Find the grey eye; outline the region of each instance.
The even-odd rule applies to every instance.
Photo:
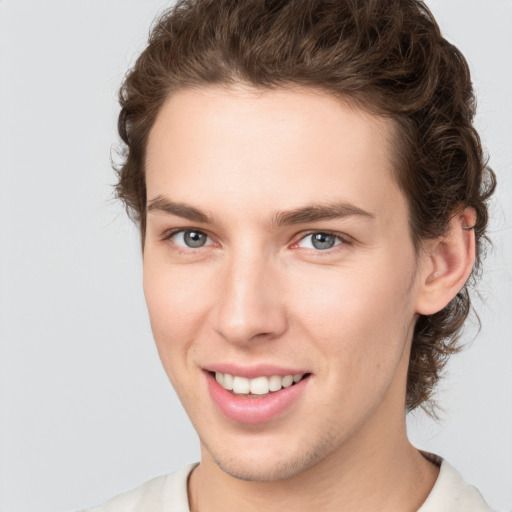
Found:
[[[328,250],[336,246],[341,244],[343,242],[340,237],[334,234],[322,232],[314,232],[316,233],[311,233],[304,237],[298,244],[299,247],[310,249],[323,250]]]
[[[324,250],[329,249],[335,246],[337,241],[337,237],[333,235],[324,233],[314,233],[311,235],[311,242],[313,247],[319,250]]]
[[[211,241],[208,236],[204,233],[200,231],[192,230],[182,230],[173,234],[170,238],[175,244],[181,247],[188,248],[200,248],[207,245],[211,245]]]
[[[193,248],[197,248],[201,247],[205,245],[207,240],[207,236],[203,233],[196,231],[183,231],[183,241],[186,246]]]

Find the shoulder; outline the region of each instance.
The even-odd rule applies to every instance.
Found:
[[[434,457],[440,466],[440,472],[435,484],[426,500],[417,512],[492,512],[479,492],[475,487],[464,482],[460,474],[448,463],[444,460],[438,457],[429,454],[430,460]]]
[[[170,474],[157,477],[130,491],[121,494],[112,498],[103,505],[82,511],[83,512],[134,512],[144,510],[144,512],[189,512],[187,492],[187,480],[190,473],[198,464],[190,464]]]

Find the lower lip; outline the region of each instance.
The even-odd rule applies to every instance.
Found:
[[[267,422],[279,416],[291,407],[299,398],[304,391],[308,381],[309,377],[304,378],[295,384],[287,388],[283,388],[279,391],[260,396],[255,394],[253,398],[236,395],[226,390],[221,386],[217,382],[212,374],[206,372],[207,384],[210,395],[213,401],[221,412],[228,418],[234,421],[247,424],[257,424]]]

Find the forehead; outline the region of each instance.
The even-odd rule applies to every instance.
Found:
[[[395,181],[392,160],[392,144],[395,128],[391,120],[370,114],[348,103],[323,92],[307,89],[260,90],[239,86],[230,88],[212,87],[182,90],[171,95],[160,111],[149,135],[146,162],[146,179],[149,200],[157,195],[171,195],[173,200],[196,204],[205,207],[243,207],[245,212],[295,208],[307,203],[349,201],[366,210],[381,210],[384,215],[391,205],[404,207],[404,199]],[[404,208],[398,213],[405,215]]]

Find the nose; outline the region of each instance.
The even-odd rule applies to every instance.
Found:
[[[222,286],[217,295],[218,300],[215,308],[214,319],[215,330],[229,343],[243,345],[256,340],[274,340],[280,336],[286,331],[288,324],[283,277],[273,264],[261,255],[233,255],[223,270]]]

